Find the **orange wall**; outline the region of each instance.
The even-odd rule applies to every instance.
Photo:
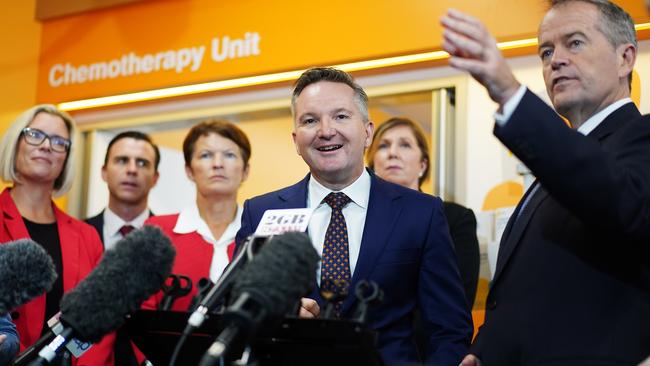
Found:
[[[36,86],[41,35],[41,24],[34,19],[35,4],[33,0],[15,1],[6,2],[0,15],[0,43],[3,47],[2,57],[0,57],[0,111],[0,131],[4,131],[10,123],[21,111],[30,107],[34,104],[36,97]]]
[[[0,58],[0,114],[0,134],[2,134],[19,114],[34,105],[36,101],[36,88],[41,37],[41,23],[35,20],[35,0],[22,0],[6,2],[0,15],[0,42],[3,46],[3,52]],[[59,207],[66,208],[66,197],[56,200]],[[4,189],[7,185],[0,181],[0,188]]]
[[[415,0],[397,3],[393,0],[330,0],[326,2],[305,2],[301,0],[251,1],[177,0],[159,0],[142,2],[55,19],[44,22],[37,99],[59,102],[279,72],[319,65],[330,65],[440,49],[442,38],[439,17],[450,7],[455,7],[481,18],[497,39],[506,40],[534,37],[545,10],[544,2],[539,0],[441,0],[437,1]],[[637,22],[649,19],[640,0],[620,0]],[[229,58],[222,59],[224,46],[238,42]]]
[[[0,113],[0,132],[4,132],[17,115],[34,104],[36,99],[36,87],[41,34],[41,24],[34,20],[35,1],[6,1],[0,14],[0,42],[3,46],[3,52],[0,58]],[[0,181],[0,188],[4,186]]]

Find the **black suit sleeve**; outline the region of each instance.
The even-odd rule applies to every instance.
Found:
[[[587,137],[569,128],[551,108],[528,90],[508,122],[503,127],[495,126],[495,135],[533,172],[547,192],[574,214],[596,230],[614,234],[639,242],[650,239],[650,152],[650,118],[641,116],[637,109],[631,103],[618,109],[608,117]]]
[[[444,202],[444,211],[447,218],[451,236],[455,249],[460,275],[469,306],[472,308],[474,303],[478,281],[480,261],[479,245],[476,232],[477,224],[475,216],[472,210],[451,202]]]
[[[250,216],[251,211],[250,204],[250,200],[246,200],[243,205],[243,209],[240,228],[236,235],[235,242],[236,244],[235,253],[238,253],[241,246],[248,237],[254,232],[252,226],[252,220]]]

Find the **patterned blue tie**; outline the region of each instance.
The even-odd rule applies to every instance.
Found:
[[[341,192],[331,192],[323,201],[329,205],[332,209],[330,222],[326,232],[323,248],[321,274],[321,292],[324,291],[334,294],[339,294],[346,293],[350,283],[351,275],[349,261],[349,251],[347,225],[342,210],[351,200],[348,196]],[[337,317],[340,317],[342,300],[334,303],[334,309]]]

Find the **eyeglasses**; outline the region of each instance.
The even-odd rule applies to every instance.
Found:
[[[64,138],[56,135],[49,135],[42,131],[41,130],[27,127],[22,130],[22,134],[26,142],[30,145],[39,146],[47,139],[49,140],[51,149],[56,152],[64,153],[68,151],[71,144],[70,140]]]

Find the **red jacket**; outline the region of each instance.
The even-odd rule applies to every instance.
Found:
[[[76,286],[94,267],[98,262],[102,254],[103,247],[95,229],[63,212],[52,203],[57,224],[61,246],[63,265],[63,288],[65,293]],[[13,320],[17,327],[19,333],[21,351],[33,344],[40,338],[45,315],[46,296],[43,294],[15,310],[12,314],[16,315]],[[29,234],[22,218],[10,194],[10,189],[5,189],[0,196],[0,243],[4,244],[19,239],[29,238]],[[110,334],[89,350],[78,360],[73,360],[73,365],[82,366],[92,366],[113,365],[113,351],[114,335]]]
[[[195,232],[187,234],[182,234],[174,233],[173,230],[180,214],[174,214],[172,215],[155,216],[148,218],[144,225],[152,225],[160,227],[165,234],[169,236],[176,249],[176,255],[172,272],[173,274],[184,275],[189,277],[192,281],[193,286],[189,294],[176,300],[172,306],[172,310],[179,311],[186,311],[188,308],[192,299],[197,293],[197,283],[202,278],[209,278],[210,268],[213,256],[214,248],[212,244],[205,241],[199,233]],[[144,302],[143,308],[148,309],[156,309],[163,297],[162,291],[161,291]],[[229,260],[233,259],[232,258],[235,246],[234,241],[227,247]]]

